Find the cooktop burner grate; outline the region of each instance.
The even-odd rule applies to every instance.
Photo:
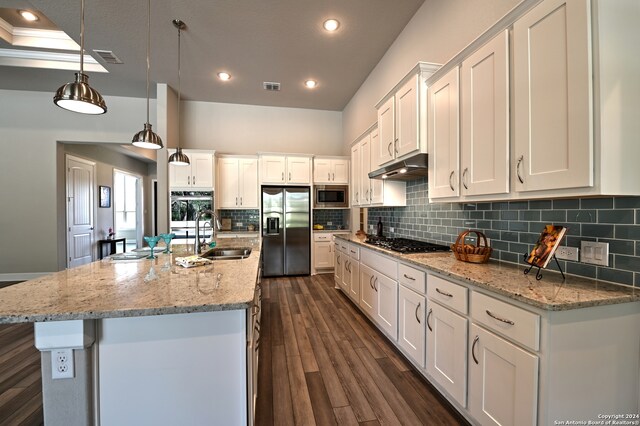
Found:
[[[426,252],[447,251],[451,250],[448,246],[420,241],[403,238],[395,238],[379,237],[369,236],[365,242],[366,243],[390,250],[402,253],[417,253]]]

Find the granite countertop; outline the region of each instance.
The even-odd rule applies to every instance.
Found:
[[[347,229],[328,229],[324,228],[326,229],[318,230],[314,229],[313,232],[316,233],[336,233],[334,234],[340,233],[345,234],[349,234],[351,231]]]
[[[218,239],[216,247],[252,247],[252,253],[248,258],[240,260],[216,260],[212,264],[188,269],[175,265],[174,257],[193,255],[193,246],[176,244],[172,246],[173,254],[158,254],[156,260],[145,259],[137,261],[115,262],[106,259],[0,289],[0,323],[37,322],[67,320],[127,317],[243,309],[249,308],[253,301],[260,256],[260,240],[255,238]]]
[[[567,275],[564,281],[559,273],[543,270],[543,278],[538,282],[535,277],[536,269],[532,269],[528,276],[523,274],[526,265],[517,265],[495,261],[491,261],[485,264],[476,264],[458,261],[451,252],[403,254],[363,243],[358,238],[350,237],[338,237],[361,246],[396,258],[404,262],[425,268],[473,286],[479,287],[538,308],[552,311],[569,310],[587,307],[640,301],[640,289],[574,276]]]

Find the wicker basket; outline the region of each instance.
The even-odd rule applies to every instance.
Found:
[[[468,230],[459,234],[455,243],[450,246],[457,260],[473,263],[487,263],[492,253],[492,248],[488,246],[488,243],[486,237],[482,232],[474,230]],[[476,245],[466,244],[464,242],[466,236],[471,233],[476,233]],[[482,246],[480,242],[482,239]]]

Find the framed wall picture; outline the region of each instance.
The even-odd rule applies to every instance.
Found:
[[[99,186],[99,207],[102,208],[110,208],[111,206],[111,188],[107,186]]]

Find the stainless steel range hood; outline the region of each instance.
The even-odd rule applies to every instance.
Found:
[[[428,168],[427,164],[428,154],[420,153],[403,160],[391,164],[383,167],[368,174],[369,178],[374,179],[403,180],[407,181],[416,179],[422,176],[427,176]]]

